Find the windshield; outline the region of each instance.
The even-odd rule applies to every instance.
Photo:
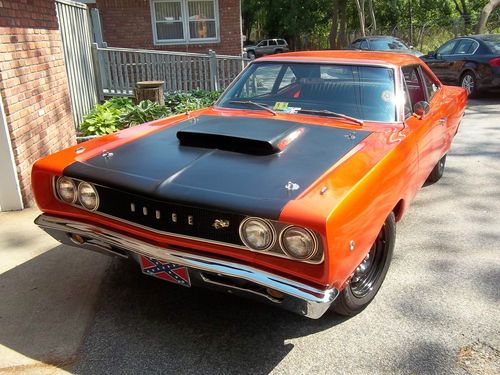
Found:
[[[409,47],[407,46],[401,41],[394,39],[371,39],[370,42],[371,49],[376,50],[386,51],[395,50],[409,50]]]
[[[496,34],[498,35],[484,35],[482,38],[483,42],[488,46],[493,53],[500,53],[500,35]]]
[[[326,111],[335,112],[363,120],[391,122],[395,121],[396,115],[394,73],[393,69],[381,67],[311,63],[296,63],[263,62],[251,64],[239,78],[222,96],[217,105],[224,108],[258,109],[255,104],[262,105],[277,112],[296,113],[311,111]],[[252,106],[247,105],[249,101],[254,102]]]

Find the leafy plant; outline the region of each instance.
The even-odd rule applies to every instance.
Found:
[[[120,120],[120,117],[124,110],[128,105],[132,105],[132,101],[127,98],[114,98],[101,104],[96,104],[95,108],[88,114],[84,117],[80,127],[80,131],[84,136],[93,135],[103,135],[112,133],[123,128],[123,124]]]
[[[213,104],[221,94],[216,92],[201,90],[196,90],[189,92],[173,92],[165,96],[165,106],[148,100],[140,102],[138,105],[134,105],[131,99],[123,97],[115,97],[101,104],[97,104],[95,108],[87,115],[84,118],[80,126],[80,131],[84,136],[93,135],[103,135],[108,134],[126,127],[133,126],[174,114],[182,113],[207,107]]]
[[[189,92],[173,92],[165,96],[165,105],[169,107],[174,114],[181,113],[188,111],[192,111],[210,106],[217,100],[221,93],[214,91],[196,90]]]
[[[121,123],[127,126],[132,126],[140,124],[161,118],[169,115],[173,112],[169,108],[165,106],[149,100],[145,100],[140,102],[139,104],[135,106],[131,104],[127,105],[124,111],[120,117]]]

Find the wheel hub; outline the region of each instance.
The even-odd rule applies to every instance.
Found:
[[[473,77],[467,74],[467,75],[464,76],[462,80],[462,84],[461,86],[466,89],[468,95],[470,95],[472,92],[474,88],[474,81]]]

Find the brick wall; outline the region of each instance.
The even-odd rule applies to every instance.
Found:
[[[240,4],[240,0],[218,0],[219,10],[220,43],[200,44],[165,45],[154,45],[150,7],[150,0],[96,0],[96,6],[99,10],[103,29],[104,39],[110,47],[116,47],[150,49],[159,49],[172,51],[206,53],[210,48],[219,54],[236,55],[241,55],[242,50]]]
[[[67,77],[64,65],[61,37],[59,33],[54,0],[0,0],[0,96],[3,101],[24,203],[28,207],[32,202],[30,183],[30,173],[33,162],[43,156],[75,143],[75,133],[72,120],[67,85]]]

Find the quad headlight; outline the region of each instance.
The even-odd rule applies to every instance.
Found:
[[[270,255],[279,256],[307,262],[317,263],[322,261],[322,254],[317,236],[310,230],[301,226],[287,225],[286,224],[254,217],[249,217],[242,221],[239,231],[240,237],[245,246],[252,250],[265,252]]]
[[[271,224],[266,221],[262,219],[250,217],[246,219],[241,223],[240,228],[240,236],[244,244],[248,247],[254,250],[261,251],[269,249],[274,243],[276,239],[275,231]]]
[[[296,226],[290,226],[282,231],[280,238],[280,244],[284,252],[291,257],[301,260],[306,260],[312,258],[316,253],[318,246],[315,236],[307,229]]]
[[[67,177],[63,176],[58,178],[55,183],[55,193],[58,198],[64,202],[70,204],[80,206],[88,210],[93,211],[97,210],[99,203],[99,196],[94,186],[88,182],[80,181]]]
[[[94,186],[87,182],[80,182],[78,186],[78,199],[82,206],[89,210],[93,211],[97,209],[99,204],[99,199],[98,194]]]
[[[56,187],[57,193],[61,200],[65,202],[71,204],[76,202],[77,196],[77,189],[75,184],[73,180],[69,178],[65,177],[59,177],[56,182]]]

